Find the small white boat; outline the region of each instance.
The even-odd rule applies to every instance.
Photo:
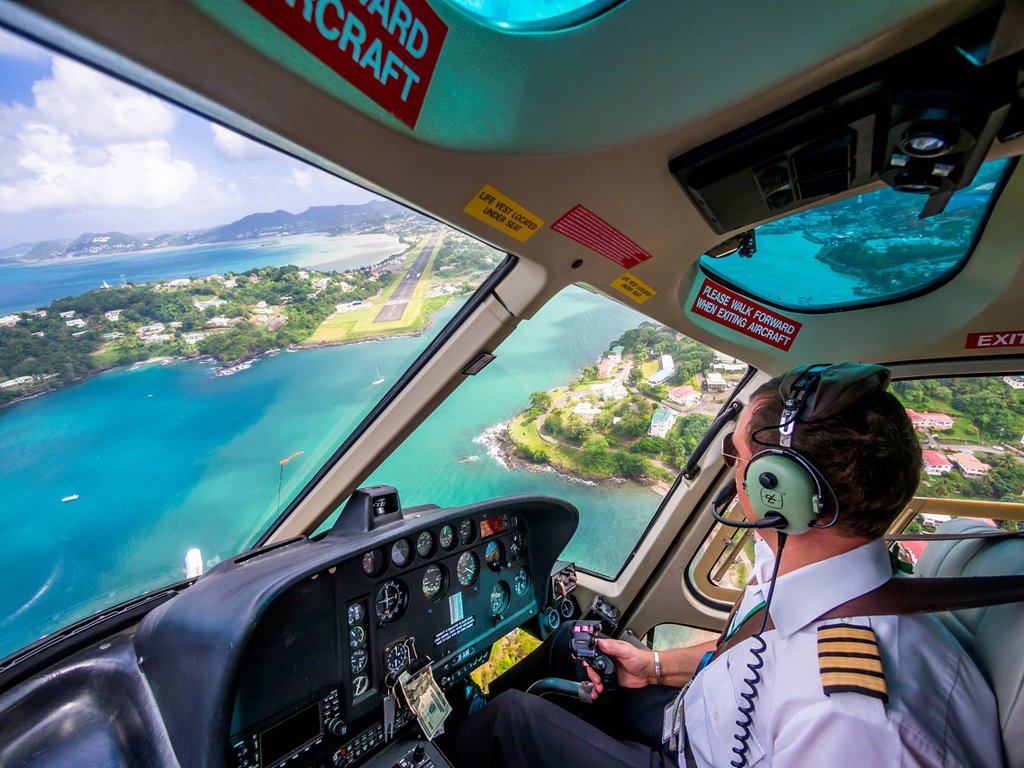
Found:
[[[78,494],[74,494],[63,497],[60,502],[68,502],[77,500],[80,498]]]
[[[384,382],[384,377],[382,377],[378,366],[376,369],[377,378],[372,382],[372,386],[376,386]]]

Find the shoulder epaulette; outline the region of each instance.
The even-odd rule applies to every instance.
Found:
[[[819,626],[817,643],[820,674],[824,693],[828,696],[841,692],[854,692],[880,699],[884,703],[888,702],[887,688],[876,636],[872,628],[843,623]]]

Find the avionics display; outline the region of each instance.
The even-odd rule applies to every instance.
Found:
[[[322,736],[322,721],[319,701],[263,732],[260,736],[260,753],[262,766],[271,766],[318,738]]]
[[[480,524],[480,538],[484,538],[507,531],[508,525],[508,520],[506,516],[502,515],[483,520]]]

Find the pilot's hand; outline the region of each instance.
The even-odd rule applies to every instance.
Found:
[[[597,648],[611,658],[616,666],[616,677],[619,685],[626,688],[641,688],[648,685],[654,674],[653,652],[638,648],[627,642],[610,639],[597,639]],[[586,665],[587,673],[593,685],[592,699],[596,699],[604,689],[602,677],[592,667]]]

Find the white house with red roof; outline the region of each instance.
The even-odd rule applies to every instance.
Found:
[[[926,429],[939,430],[948,430],[953,428],[954,422],[952,417],[944,413],[918,412],[908,408],[906,410],[907,414],[910,419],[915,430],[922,430]]]
[[[954,468],[953,464],[943,453],[932,450],[923,450],[923,462],[925,471],[928,475],[935,476],[940,476],[949,474]]]
[[[991,466],[982,462],[970,453],[963,452],[953,454],[949,458],[966,477],[981,477],[988,473],[991,468]]]
[[[668,391],[668,399],[674,402],[679,403],[687,407],[692,407],[699,403],[701,396],[700,392],[689,386],[679,386]]]

